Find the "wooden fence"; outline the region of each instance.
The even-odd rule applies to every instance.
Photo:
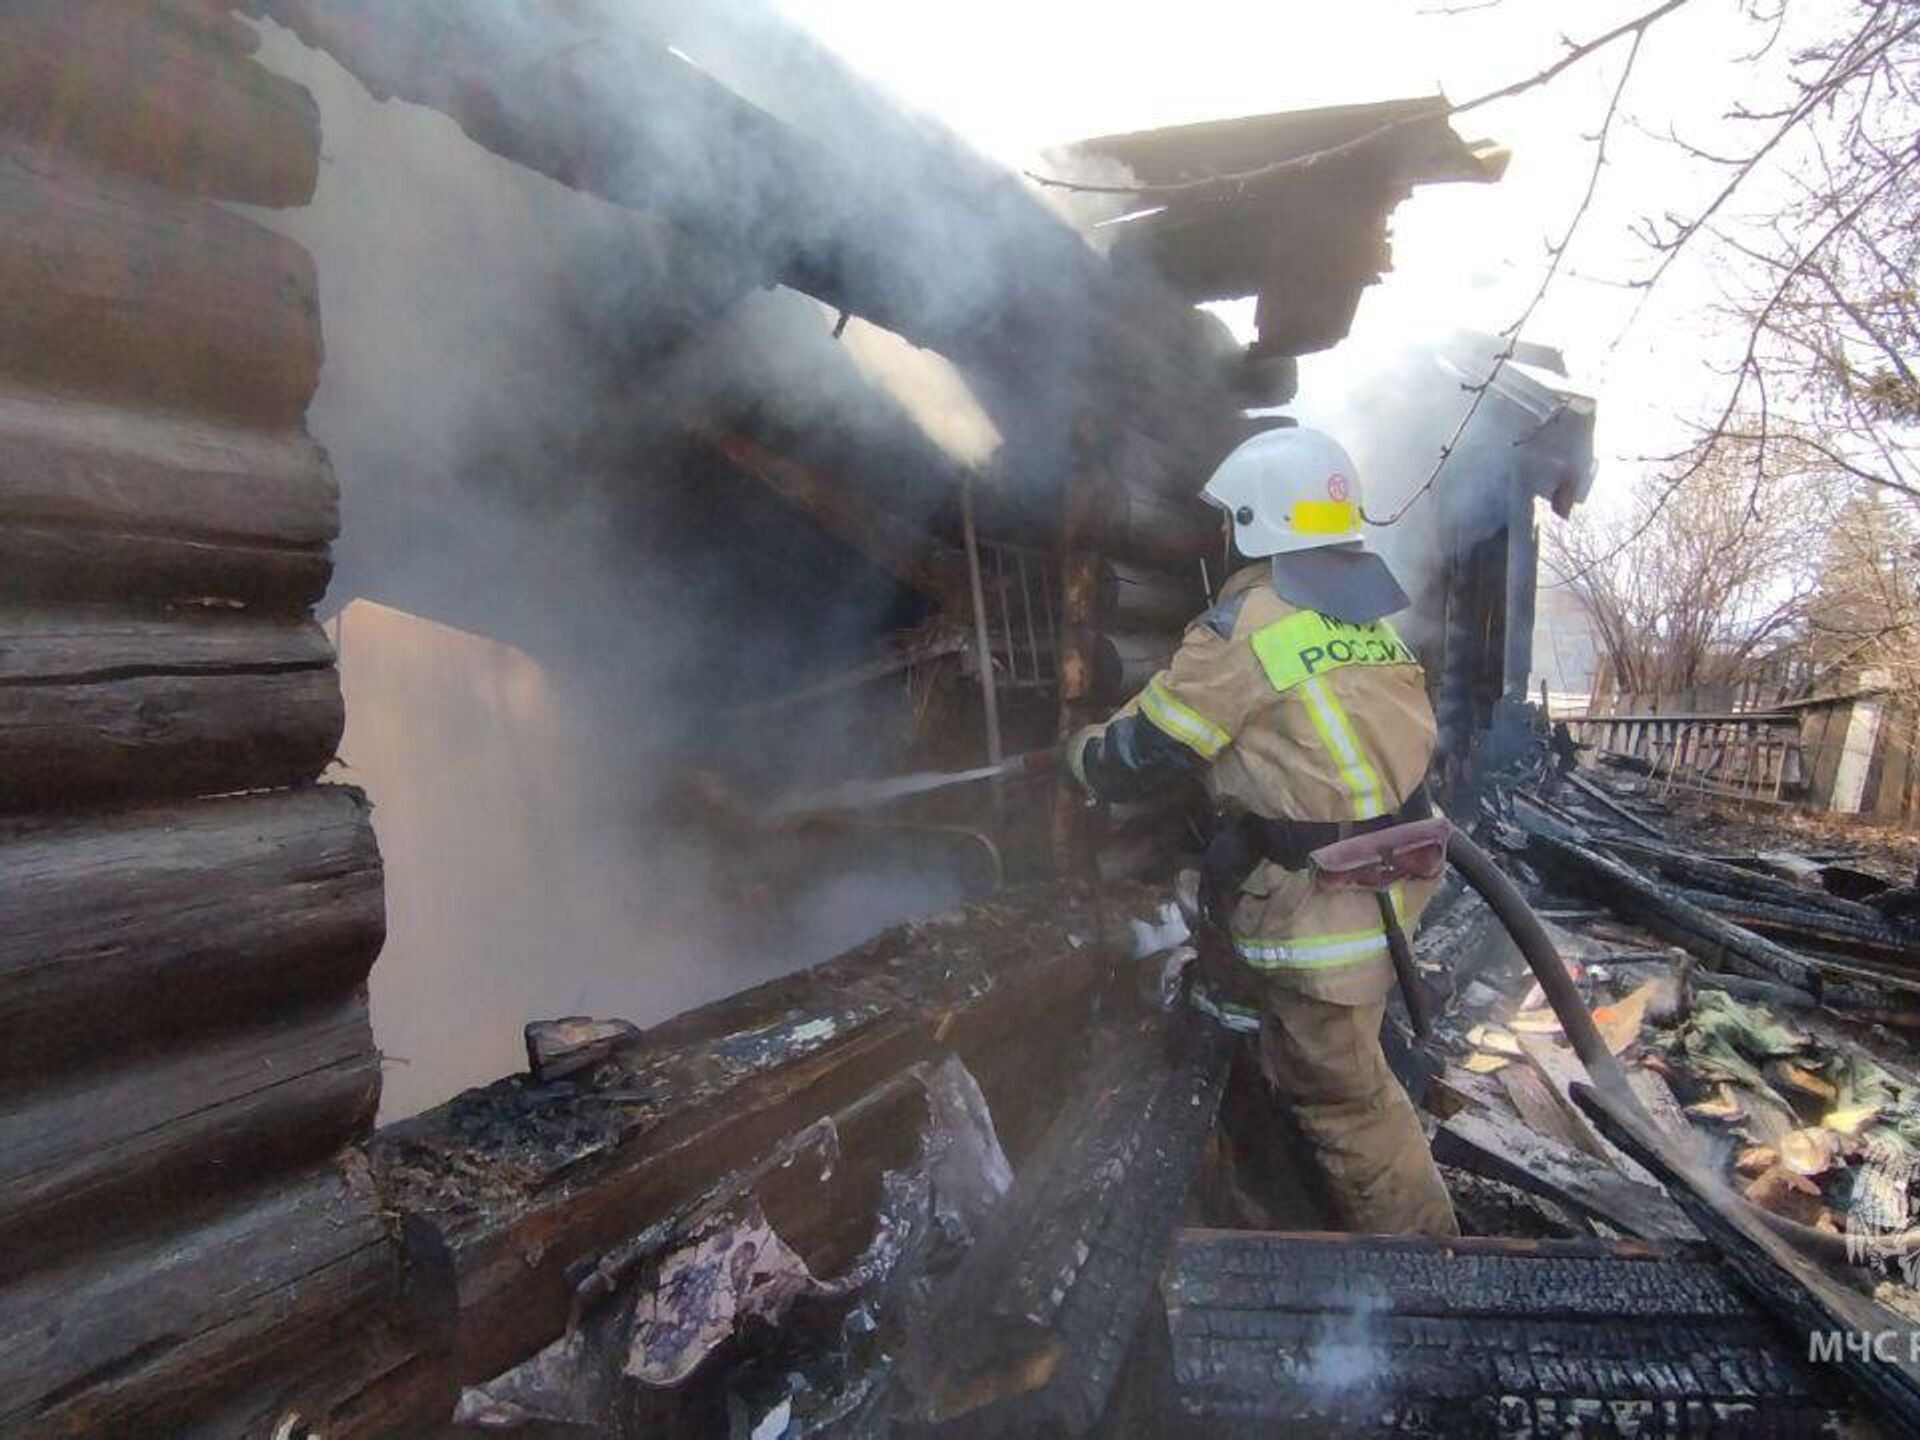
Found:
[[[1920,706],[1911,698],[1875,688],[1797,699],[1781,698],[1778,686],[1751,680],[1736,688],[1662,696],[1597,693],[1583,713],[1566,717],[1575,737],[1601,755],[1637,761],[1667,787],[1910,824],[1920,821],[1920,767],[1914,760],[1920,745]]]

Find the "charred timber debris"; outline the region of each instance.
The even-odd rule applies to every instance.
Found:
[[[1805,1327],[1880,1324],[1880,1314],[1713,1205],[1628,1123],[1580,1108],[1550,1034],[1523,1031],[1483,909],[1457,901],[1422,936],[1422,958],[1455,989],[1449,1063],[1405,1049],[1463,1191],[1474,1171],[1551,1240],[1390,1242],[1198,1229],[1234,1043],[1190,1014],[1141,1007],[1129,922],[1160,923],[1155,894],[1115,883],[1016,891],[647,1030],[589,1019],[529,1027],[529,1071],[374,1135],[379,1076],[364,985],[385,933],[381,863],[365,796],[318,782],[341,736],[339,674],[313,613],[332,572],[340,487],[304,421],[323,363],[316,268],[304,249],[227,205],[304,205],[320,172],[319,112],[307,91],[260,66],[237,0],[21,0],[0,31],[0,851],[0,1434],[420,1435],[454,1412],[537,1408],[556,1373],[626,1434],[758,1433],[779,1412],[846,1434],[1235,1434],[1277,1422],[1338,1432],[1573,1428],[1790,1433],[1850,1422],[1829,1371],[1804,1364]],[[1414,183],[1489,173],[1436,114],[1412,153],[1378,151],[1347,211],[1263,188],[1246,215],[1228,205],[1135,228],[1175,295],[1091,267],[1077,238],[957,152],[930,179],[1003,222],[1013,274],[1062,258],[1091,317],[1093,362],[1067,389],[1082,418],[1039,577],[1053,635],[1026,645],[1073,723],[1134,687],[1192,610],[1213,532],[1189,482],[1241,434],[1225,358],[1186,302],[1258,291],[1268,401],[1289,388],[1292,351],[1337,340],[1379,262],[1386,212]],[[517,4],[254,0],[385,94],[437,106],[489,147],[576,189],[670,210],[689,245],[715,238],[708,156],[636,123],[635,89],[699,115],[783,218],[738,265],[749,285],[776,278],[990,375],[1016,374],[1062,297],[1016,284],[982,313],[925,313],[912,302],[950,245],[924,243],[922,210],[897,193],[861,191],[827,234],[806,234],[809,195],[860,190],[848,165],[630,29],[618,6],[553,4],[607,42],[530,53]],[[1893,1107],[1907,1072],[1882,1044],[1878,1080],[1843,1045],[1861,1020],[1913,1027],[1912,895],[1834,897],[1666,844],[1651,790],[1584,775],[1512,785],[1492,806],[1514,870],[1563,885],[1587,915],[1586,974],[1781,1005]],[[1804,1138],[1838,1115],[1796,1049],[1745,1094],[1768,1195],[1827,1216],[1841,1173],[1872,1179],[1893,1235],[1910,1198],[1843,1143]],[[960,553],[847,506],[848,492],[752,435],[695,436],[917,592],[955,605]],[[1094,142],[1147,176],[1296,144],[1371,115],[1322,111]],[[1115,816],[1100,858],[1063,805],[1055,854],[1110,881],[1160,859],[1153,813]],[[1670,1126],[1731,1125],[1740,1101],[1640,1066],[1635,1091]],[[1915,1411],[1906,1373],[1863,1378],[1894,1426]],[[1625,1052],[1656,1004],[1602,1006]],[[987,386],[1012,434],[1034,401]],[[1686,949],[1700,969],[1652,974],[1663,941]],[[1316,215],[1312,233],[1273,239],[1290,213]],[[726,25],[719,7],[681,6],[684,20]],[[721,1292],[742,1320],[688,1305]]]
[[[1419,960],[1451,999],[1425,1069],[1436,1150],[1473,1226],[1492,1192],[1509,1233],[1443,1242],[1324,1236],[1310,1208],[1290,1211],[1296,1230],[1209,1230],[1216,1117],[1237,1042],[1190,1011],[1142,1009],[1121,920],[1155,921],[1152,890],[1038,889],[894,932],[845,957],[644,1032],[578,1019],[530,1028],[530,1056],[550,1077],[507,1080],[382,1133],[372,1150],[383,1205],[406,1215],[419,1273],[442,1290],[465,1416],[557,1416],[552,1395],[589,1393],[618,1434],[702,1434],[776,1413],[845,1435],[1225,1435],[1276,1424],[1324,1434],[1552,1433],[1602,1416],[1610,1434],[1858,1434],[1860,1398],[1899,1434],[1920,1411],[1907,1379],[1808,1363],[1806,1332],[1900,1323],[1860,1290],[1782,1245],[1748,1206],[1732,1206],[1680,1137],[1735,1122],[1712,1103],[1716,1082],[1654,1036],[1700,994],[1780,1002],[1839,1058],[1856,1030],[1818,953],[1788,952],[1671,894],[1671,875],[1760,895],[1783,909],[1858,922],[1857,905],[1652,839],[1594,797],[1545,770],[1500,784],[1486,802],[1490,829],[1542,907],[1595,934],[1559,932],[1600,1028],[1663,1140],[1594,1101],[1482,904],[1444,897],[1420,939]],[[698,1267],[745,1236],[791,1260],[799,1295],[751,1323],[708,1324],[690,1353],[660,1328]],[[1803,1086],[1767,1118],[1775,1170],[1836,1101],[1790,1064],[1769,1079]],[[963,1126],[929,1074],[955,1064],[978,1103]],[[1827,1204],[1844,1205],[1842,1140],[1825,1177]],[[964,1180],[935,1162],[969,1132]],[[1668,937],[1691,949],[1694,965],[1674,967]],[[1523,819],[1534,791],[1551,827]]]

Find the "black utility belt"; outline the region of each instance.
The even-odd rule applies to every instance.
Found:
[[[1288,871],[1308,871],[1312,852],[1345,839],[1432,817],[1433,809],[1425,784],[1416,787],[1397,811],[1366,820],[1334,822],[1261,817],[1241,811],[1216,815],[1214,837],[1208,847],[1206,869],[1215,878],[1235,890],[1262,860]]]

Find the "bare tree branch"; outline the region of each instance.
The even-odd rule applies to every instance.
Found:
[[[1502,369],[1515,355],[1520,336],[1555,282],[1580,225],[1591,208],[1606,161],[1608,140],[1622,99],[1640,53],[1645,28],[1634,32],[1632,42],[1596,136],[1594,158],[1583,195],[1559,241],[1551,247],[1548,267],[1528,304],[1516,320],[1502,332],[1507,339],[1484,379],[1469,387],[1473,396],[1447,441],[1443,444],[1427,478],[1386,517],[1365,516],[1370,524],[1384,527],[1398,523],[1419,500],[1435,486]]]

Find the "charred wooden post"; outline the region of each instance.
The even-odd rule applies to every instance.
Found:
[[[1143,1319],[1216,1115],[1234,1042],[1228,1032],[1183,1006],[1171,1017],[1127,1023],[1089,1068],[978,1245],[942,1289],[917,1369],[927,1418],[941,1433],[1052,1436],[1090,1435],[1106,1414],[1132,1341]]]

